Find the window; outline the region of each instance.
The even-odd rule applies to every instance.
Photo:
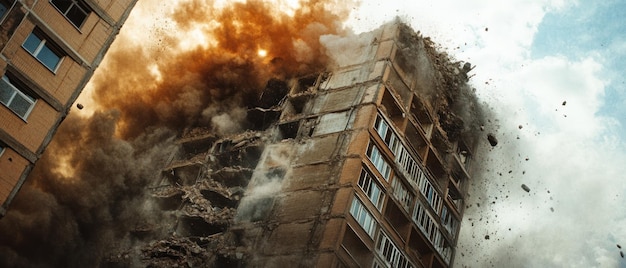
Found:
[[[24,92],[24,91],[17,87],[18,84],[5,75],[4,75],[0,81],[0,102],[11,110],[21,118],[25,120],[31,112],[35,104],[35,99]]]
[[[453,214],[448,211],[450,210],[446,207],[448,206],[443,206],[441,216],[442,223],[445,229],[454,237],[456,236],[456,232],[458,224],[458,221],[454,218]]]
[[[422,232],[429,240],[433,245],[437,251],[442,256],[446,263],[450,263],[451,254],[451,250],[448,243],[442,234],[439,228],[431,217],[422,205],[421,202],[417,202],[414,208],[412,216],[414,221]]]
[[[394,155],[397,155],[397,150],[399,149],[400,143],[396,135],[390,127],[388,123],[384,120],[380,114],[378,114],[375,123],[375,128],[380,137],[382,138],[388,147]]]
[[[442,204],[442,199],[436,191],[432,184],[430,184],[427,180],[426,183],[421,186],[420,185],[420,190],[423,194],[426,199],[433,209],[438,212]]]
[[[376,250],[380,257],[386,262],[388,267],[408,268],[413,266],[397,247],[393,243],[385,233],[381,232],[380,231],[379,240],[377,244]]]
[[[22,46],[28,51],[51,71],[55,72],[63,56],[62,54],[58,52],[49,41],[42,37],[42,35],[33,31],[24,42]]]
[[[389,178],[390,180],[391,171],[391,167],[384,158],[377,147],[371,143],[368,147],[367,154],[372,163],[388,182]]]
[[[78,28],[80,28],[86,19],[90,12],[89,8],[81,1],[73,0],[50,0],[53,6],[55,6],[72,24]]]
[[[8,9],[7,5],[4,3],[0,2],[0,19],[2,19],[6,13]]]
[[[384,194],[381,189],[381,188],[376,181],[375,177],[370,174],[369,172],[364,169],[362,169],[360,177],[358,183],[359,186],[372,202],[381,213],[382,211],[383,204],[384,198]]]
[[[376,222],[373,217],[362,203],[357,197],[354,197],[353,201],[351,205],[350,212],[354,218],[366,232],[373,239],[376,227]]]
[[[392,183],[393,193],[393,194],[401,203],[405,210],[408,212],[413,201],[414,197],[413,193],[410,192],[407,188],[399,179],[399,177],[395,177]]]

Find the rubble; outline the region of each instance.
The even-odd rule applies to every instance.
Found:
[[[490,133],[487,136],[487,138],[491,146],[494,147],[498,144],[498,141],[494,134]]]

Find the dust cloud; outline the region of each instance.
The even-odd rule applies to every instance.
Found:
[[[95,267],[103,263],[109,254],[134,243],[130,232],[145,224],[167,221],[146,197],[147,185],[158,176],[171,153],[177,149],[175,138],[184,128],[203,127],[218,133],[230,133],[246,126],[245,117],[246,108],[258,101],[260,91],[271,77],[284,79],[325,69],[329,60],[318,38],[323,35],[341,35],[347,31],[340,26],[348,11],[344,4],[316,0],[299,3],[300,7],[289,13],[280,12],[273,3],[262,1],[235,2],[222,7],[212,1],[192,0],[175,2],[140,1],[89,85],[92,101],[85,103],[85,110],[73,110],[64,123],[0,223],[0,267]],[[154,10],[169,10],[165,17]]]

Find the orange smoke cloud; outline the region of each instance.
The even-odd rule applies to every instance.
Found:
[[[247,106],[253,103],[269,78],[287,78],[322,70],[326,67],[328,59],[319,40],[320,35],[342,33],[341,19],[346,13],[329,10],[329,5],[324,1],[307,2],[291,16],[277,11],[271,3],[263,1],[250,1],[243,3],[234,3],[220,9],[204,1],[182,2],[171,14],[172,21],[180,31],[199,31],[211,43],[183,51],[176,43],[177,32],[161,31],[160,40],[166,40],[153,49],[147,49],[143,46],[124,47],[110,53],[103,72],[94,78],[95,92],[94,100],[103,107],[122,110],[120,133],[126,137],[135,137],[147,127],[161,125],[175,129],[211,122],[201,112],[209,106],[220,107],[212,110],[219,113],[230,110],[234,106]],[[161,80],[155,79],[150,73],[154,65],[163,76]],[[259,57],[259,47],[265,51],[266,57]]]

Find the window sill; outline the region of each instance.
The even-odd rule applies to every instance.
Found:
[[[16,116],[25,123],[28,124],[28,123],[27,119],[32,111],[32,108],[25,117],[27,118],[24,118],[15,112],[10,108],[3,103],[0,103],[2,107],[4,107],[9,111]],[[33,108],[36,103],[36,101],[34,105],[33,103]]]

